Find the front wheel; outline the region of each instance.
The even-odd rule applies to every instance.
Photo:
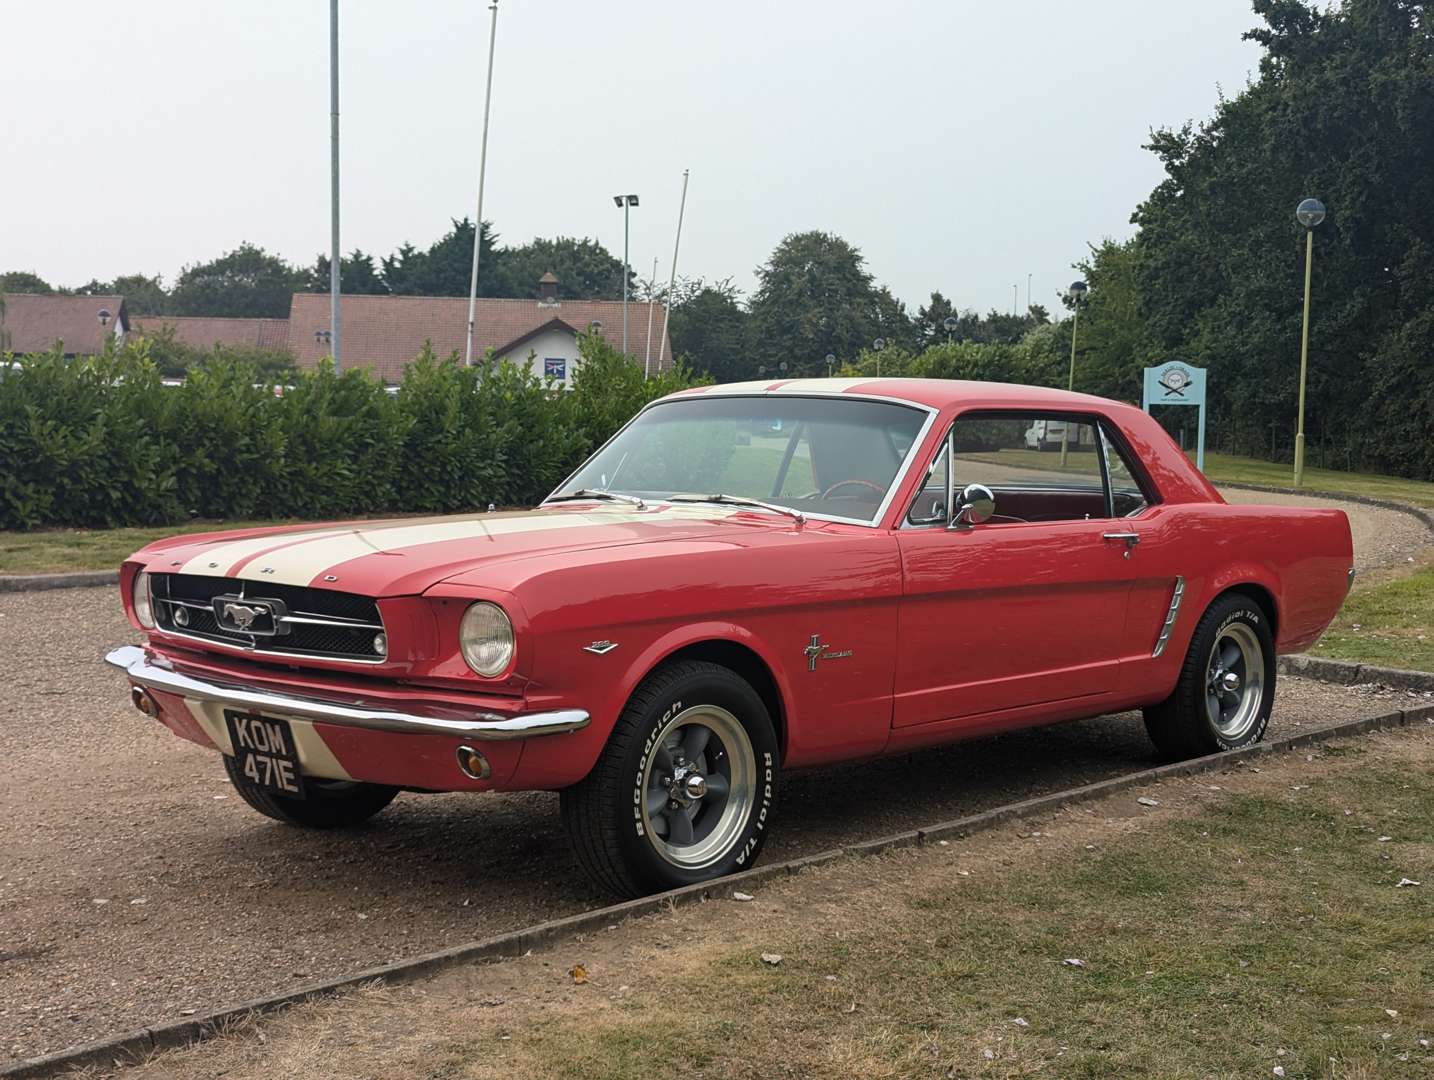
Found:
[[[772,821],[778,769],[778,747],[772,721],[758,693],[732,670],[703,661],[679,661],[660,668],[639,687],[623,711],[595,768],[584,780],[560,793],[562,817],[580,863],[595,881],[618,896],[633,897],[720,877],[750,866],[757,857]]]
[[[1275,691],[1275,658],[1272,632],[1264,612],[1254,601],[1236,592],[1220,597],[1203,615],[1193,635],[1175,691],[1165,701],[1144,710],[1146,729],[1161,754],[1169,759],[1178,760],[1239,748],[1262,740],[1270,719]]]
[[[236,759],[226,754],[223,758],[230,781],[246,803],[261,814],[286,824],[323,829],[339,828],[359,824],[383,810],[397,795],[399,789],[389,786],[351,781],[307,779],[306,798],[301,799],[280,795],[256,784],[239,769]]]

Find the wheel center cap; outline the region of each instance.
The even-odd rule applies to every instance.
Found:
[[[694,800],[701,799],[707,792],[707,783],[704,777],[696,773],[690,773],[683,781],[683,792],[688,799]]]
[[[1239,690],[1241,686],[1241,678],[1236,672],[1228,671],[1220,677],[1219,682],[1220,687],[1227,692],[1233,693]]]

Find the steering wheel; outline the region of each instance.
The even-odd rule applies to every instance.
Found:
[[[835,483],[822,492],[822,499],[833,497],[833,492],[840,488],[854,485],[869,488],[876,493],[878,500],[885,496],[885,489],[871,482],[860,479],[847,479]]]

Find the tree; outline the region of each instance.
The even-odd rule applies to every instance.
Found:
[[[1292,213],[1301,196],[1318,195],[1330,212],[1316,232],[1306,425],[1312,464],[1360,464],[1434,476],[1434,444],[1424,435],[1397,449],[1386,425],[1393,417],[1427,415],[1434,404],[1434,383],[1427,379],[1397,380],[1425,336],[1417,329],[1434,306],[1429,284],[1434,263],[1434,70],[1434,35],[1427,4],[1416,0],[1347,0],[1339,6],[1317,7],[1294,0],[1254,0],[1264,25],[1246,34],[1265,48],[1258,80],[1201,124],[1154,132],[1149,143],[1167,177],[1136,210],[1135,280],[1150,347],[1160,357],[1178,356],[1210,369],[1211,421],[1216,443],[1245,452],[1291,453],[1299,361],[1304,234]]]
[[[30,271],[10,271],[0,275],[0,293],[21,293],[52,294],[56,291],[52,286],[37,274]]]
[[[385,294],[389,291],[372,256],[356,248],[349,256],[342,256],[340,260],[341,290],[344,294],[363,295],[374,295]],[[331,262],[327,255],[322,253],[317,256],[314,264],[306,272],[302,291],[318,293],[328,292],[331,286],[330,277]]]
[[[468,296],[471,284],[474,226],[467,217],[452,222],[452,229],[422,252],[409,243],[404,243],[394,255],[382,259],[382,278],[387,290],[395,295]],[[489,221],[483,223],[478,294],[482,296],[498,296],[499,269],[495,260],[494,245],[497,239]]]
[[[74,291],[78,295],[119,295],[124,297],[128,314],[132,317],[151,316],[166,313],[169,297],[162,284],[161,275],[150,276],[138,274],[122,275],[107,283],[94,279]]]
[[[686,361],[695,371],[709,374],[718,382],[736,381],[756,377],[756,363],[750,355],[747,340],[749,317],[740,305],[738,292],[728,279],[708,285],[672,309],[669,322],[672,353]]]
[[[291,293],[301,286],[301,276],[284,260],[246,242],[215,260],[185,267],[181,272],[170,295],[170,313],[178,315],[195,315],[285,318],[289,312]]]
[[[553,239],[538,238],[521,246],[498,249],[496,258],[497,296],[524,298],[536,298],[540,295],[538,282],[543,273],[552,272],[558,279],[559,299],[614,299],[622,296],[623,263],[595,240],[559,236]]]
[[[825,374],[825,356],[830,352],[841,358],[853,357],[879,337],[905,342],[912,338],[911,324],[900,304],[883,288],[875,287],[859,250],[834,234],[812,231],[787,235],[757,272],[759,284],[750,304],[751,354],[759,365],[775,372],[785,361],[788,375]]]

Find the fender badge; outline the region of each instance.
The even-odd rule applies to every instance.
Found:
[[[598,655],[604,655],[618,647],[618,643],[606,639],[595,641],[583,647],[583,650]]]
[[[818,660],[830,660],[848,658],[853,655],[853,650],[831,651],[831,647],[821,642],[819,634],[813,634],[808,645],[802,650],[807,659],[809,671],[814,672]]]

